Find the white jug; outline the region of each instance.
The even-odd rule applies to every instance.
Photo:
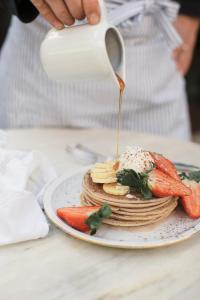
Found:
[[[66,27],[61,30],[51,29],[46,36],[41,46],[41,59],[44,69],[50,78],[52,79],[64,81],[88,79],[97,81],[102,80],[113,80],[119,87],[119,83],[115,74],[118,74],[121,79],[125,82],[125,53],[123,39],[117,28],[108,23],[106,17],[106,13],[103,0],[99,0],[101,12],[101,21],[96,25],[91,25],[87,24],[81,25],[75,25],[70,27]]]

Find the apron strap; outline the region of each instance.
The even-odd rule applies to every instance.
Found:
[[[110,23],[116,26],[121,24],[121,23],[125,22],[130,26],[131,24],[130,30],[134,25],[134,19],[142,18],[145,14],[149,14],[149,13],[153,15],[157,24],[161,29],[166,40],[166,41],[170,48],[175,48],[181,45],[183,42],[180,36],[177,32],[171,22],[176,18],[179,8],[179,4],[173,1],[167,0],[137,0],[126,2],[123,0],[110,0],[109,5],[111,9],[108,15],[108,19]]]

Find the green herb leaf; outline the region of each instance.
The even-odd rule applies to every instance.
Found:
[[[90,215],[88,218],[85,222],[90,228],[91,230],[91,235],[95,234],[99,227],[101,226],[103,218],[106,218],[110,216],[112,212],[110,206],[108,204],[104,204],[98,211]]]
[[[181,172],[179,175],[179,176],[181,180],[188,179],[189,179],[189,177],[185,172]]]
[[[99,214],[101,218],[105,218],[110,216],[112,212],[110,206],[108,204],[104,204],[99,211]]]
[[[186,179],[191,180],[193,180],[197,182],[198,184],[200,181],[200,170],[196,171],[192,171],[188,173],[184,172],[180,173],[179,175],[181,179],[182,180]]]
[[[150,199],[152,198],[152,194],[148,186],[148,173],[136,173],[134,170],[130,169],[123,169],[123,170],[118,172],[116,176],[117,176],[117,182],[123,185],[128,186],[132,189],[141,194],[144,198],[145,199]]]
[[[121,171],[117,172],[116,177],[117,175],[117,182],[121,184],[126,186],[133,187],[137,190],[139,191],[141,183],[141,180],[139,176],[136,172],[131,169],[124,169]]]
[[[144,174],[142,180],[141,191],[142,197],[143,195],[144,199],[151,199],[152,197],[152,193],[150,189],[149,190],[148,181],[148,175]]]
[[[200,170],[198,171],[194,171],[189,173],[189,179],[192,180],[196,181],[198,184],[200,181]]]
[[[151,166],[150,169],[144,174],[149,174],[156,166],[157,165],[153,162],[151,162]]]

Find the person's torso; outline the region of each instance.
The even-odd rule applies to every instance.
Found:
[[[1,107],[2,105],[1,122],[3,127],[57,126],[80,127],[116,127],[116,118],[118,93],[112,83],[107,82],[91,84],[89,77],[82,82],[71,82],[59,83],[49,80],[42,68],[40,61],[40,45],[50,27],[48,23],[39,16],[35,21],[29,24],[24,24],[14,17],[7,41],[3,50],[0,66],[1,70],[0,77],[2,95]],[[150,14],[146,14],[140,20],[136,20],[128,29],[120,24],[119,28],[124,38],[126,48],[127,74],[126,90],[124,98],[123,109],[124,118],[123,127],[127,129],[148,130],[146,118],[152,119],[154,115],[161,119],[165,117],[165,113],[170,107],[174,111],[180,100],[185,98],[183,80],[177,72],[169,50],[162,32],[158,27],[154,17]],[[150,126],[150,131],[157,131],[155,119]],[[166,130],[160,126],[159,130],[164,132]],[[185,116],[185,103],[183,108]],[[168,132],[171,125],[169,121]]]

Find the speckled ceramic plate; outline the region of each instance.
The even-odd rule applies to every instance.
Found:
[[[82,179],[86,169],[83,169],[81,172],[60,177],[50,184],[46,190],[44,197],[44,207],[47,215],[52,222],[63,231],[75,237],[85,241],[104,246],[124,248],[130,248],[134,249],[139,248],[151,248],[164,246],[173,244],[187,239],[199,231],[200,231],[200,219],[193,220],[188,218],[182,209],[178,208],[166,219],[160,223],[157,224],[139,228],[119,228],[106,225],[102,225],[95,236],[91,236],[88,234],[82,233],[72,228],[62,221],[56,214],[56,209],[60,207],[69,206],[76,206],[80,205],[80,198]],[[195,167],[181,164],[176,166],[185,170],[191,169],[194,171]]]

